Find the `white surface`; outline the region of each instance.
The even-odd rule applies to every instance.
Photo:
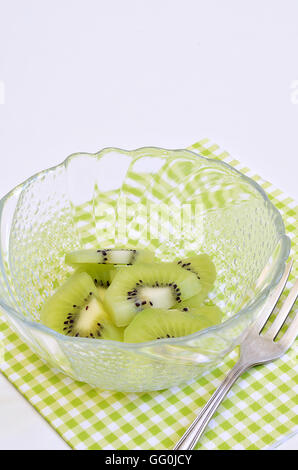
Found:
[[[39,414],[7,380],[0,373],[0,450],[26,450],[30,449],[39,450],[45,450],[56,449],[58,450],[69,449],[68,445],[60,437]]]
[[[146,0],[109,0],[47,0],[8,1],[0,0],[0,197],[35,172],[58,163],[71,153],[78,151],[94,152],[107,145],[128,148],[151,145],[173,148],[185,147],[206,136],[228,150],[236,158],[298,200],[298,70],[297,63],[298,31],[297,25],[298,5],[297,0],[248,0],[240,2],[236,0]],[[11,386],[0,379],[0,448],[62,448],[64,444],[51,428]],[[298,449],[298,437],[294,437],[287,445]]]

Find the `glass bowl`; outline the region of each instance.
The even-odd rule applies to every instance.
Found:
[[[237,345],[242,334],[261,309],[268,294],[281,277],[290,251],[290,240],[285,234],[284,224],[278,210],[273,206],[260,186],[225,163],[200,156],[188,150],[170,150],[148,147],[130,151],[113,148],[107,148],[95,154],[79,153],[70,156],[58,166],[42,171],[14,189],[0,201],[1,221],[0,306],[7,321],[29,347],[50,365],[75,379],[103,389],[122,391],[142,391],[159,390],[183,383],[218,365],[227,353]],[[112,341],[63,336],[39,323],[39,312],[43,303],[70,274],[71,269],[64,264],[65,253],[76,249],[93,247],[110,248],[115,246],[146,247],[153,249],[160,260],[169,261],[202,252],[210,255],[217,268],[217,279],[209,298],[223,309],[224,315],[223,323],[182,338],[158,340],[146,343],[128,344]]]

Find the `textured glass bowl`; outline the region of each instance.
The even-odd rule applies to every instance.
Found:
[[[261,309],[265,299],[282,275],[290,247],[281,216],[258,185],[225,163],[205,158],[186,150],[168,150],[157,148],[142,148],[132,152],[109,147],[96,154],[73,154],[57,167],[40,172],[16,188],[0,201],[1,227],[0,290],[0,306],[9,324],[31,348],[50,365],[76,379],[104,389],[124,391],[146,391],[167,388],[187,381],[216,366],[237,343],[241,335]],[[111,247],[120,245],[152,248],[161,261],[167,261],[201,252],[208,253],[216,264],[217,278],[210,298],[224,310],[224,323],[183,338],[158,340],[148,343],[128,344],[111,341],[66,337],[51,330],[39,323],[39,312],[44,301],[72,272],[64,263],[64,253],[83,247]]]

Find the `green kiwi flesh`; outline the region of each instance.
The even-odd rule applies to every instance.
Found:
[[[131,265],[137,263],[149,263],[154,261],[154,254],[148,250],[124,249],[82,249],[67,254],[65,258],[65,263],[75,267],[81,264],[92,264]]]
[[[179,310],[185,312],[189,312],[195,315],[206,317],[210,323],[210,325],[208,326],[219,324],[222,322],[223,314],[221,310],[218,306],[214,305],[202,305],[199,307],[188,307],[184,306],[178,307]],[[185,301],[184,305],[188,302],[186,301]]]
[[[124,341],[128,343],[138,343],[156,340],[174,338],[186,336],[194,333],[200,330],[207,328],[210,324],[205,316],[196,315],[190,312],[182,312],[178,310],[155,309],[152,308],[144,310],[134,317],[130,324],[124,329]]]
[[[117,271],[113,265],[101,265],[89,263],[90,264],[82,264],[78,267],[76,272],[85,272],[90,275],[96,287],[97,292],[101,300],[103,300],[107,289],[111,284],[114,277]]]
[[[193,306],[200,306],[206,298],[213,286],[216,278],[216,268],[209,255],[205,254],[201,254],[189,258],[178,260],[177,263],[181,268],[189,272],[196,274],[202,286],[201,291],[197,294],[195,299],[193,299]]]
[[[201,288],[200,282],[195,274],[182,269],[174,263],[161,263],[157,264],[140,264],[127,268],[119,269],[105,295],[104,303],[114,322],[119,328],[128,325],[135,315],[146,308],[163,308],[168,309],[174,306],[174,304],[182,301],[197,294]]]
[[[54,295],[45,302],[41,312],[41,322],[46,326],[60,333],[68,336],[107,339],[119,341],[123,341],[123,332],[113,324],[105,310],[97,292],[96,287],[91,277],[85,272],[78,272],[73,275],[56,291]]]

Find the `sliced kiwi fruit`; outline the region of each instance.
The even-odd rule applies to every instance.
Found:
[[[198,307],[194,306],[195,307],[187,306],[187,299],[186,301],[182,303],[177,307],[176,308],[184,312],[189,312],[193,314],[193,315],[197,315],[205,317],[210,321],[210,326],[215,325],[221,323],[223,316],[223,314],[221,310],[218,306],[214,305],[202,305]]]
[[[122,330],[113,325],[111,320],[105,310],[97,292],[96,287],[91,277],[85,272],[77,272],[68,279],[44,305],[41,312],[41,322],[46,326],[62,334],[69,336],[76,337],[97,338],[121,341],[123,340],[123,334]]]
[[[200,281],[202,287],[201,290],[193,301],[195,307],[201,305],[206,298],[208,294],[211,290],[214,284],[216,277],[216,270],[215,266],[210,257],[206,254],[201,254],[189,258],[178,260],[177,263],[181,268],[187,271],[195,274]]]
[[[100,264],[123,265],[130,265],[138,263],[149,263],[154,261],[154,254],[148,250],[124,249],[82,249],[67,254],[65,258],[65,263],[75,267],[81,264]]]
[[[127,268],[119,269],[105,295],[104,303],[109,312],[115,324],[119,327],[128,325],[135,315],[146,308],[163,308],[168,309],[180,302],[199,293],[201,286],[200,282],[194,273],[184,270],[174,263],[161,263],[159,264],[140,264]]]
[[[179,303],[175,304],[176,305],[172,308],[179,308],[177,309],[182,310],[186,309],[185,311],[189,310],[190,309],[196,309],[208,307],[216,307],[221,313],[222,314],[221,310],[216,306],[214,302],[207,298],[202,303],[202,298],[201,291],[200,293]]]
[[[96,287],[99,296],[101,300],[103,300],[107,289],[111,284],[114,277],[117,272],[113,265],[105,265],[99,264],[101,265],[95,264],[90,263],[88,264],[82,264],[77,268],[77,272],[85,272],[90,275]]]
[[[150,308],[144,310],[134,317],[130,324],[124,329],[124,341],[130,343],[138,343],[156,340],[174,338],[186,336],[194,333],[200,330],[207,328],[210,324],[205,316],[201,316],[190,312],[182,312],[175,309],[171,310]]]

